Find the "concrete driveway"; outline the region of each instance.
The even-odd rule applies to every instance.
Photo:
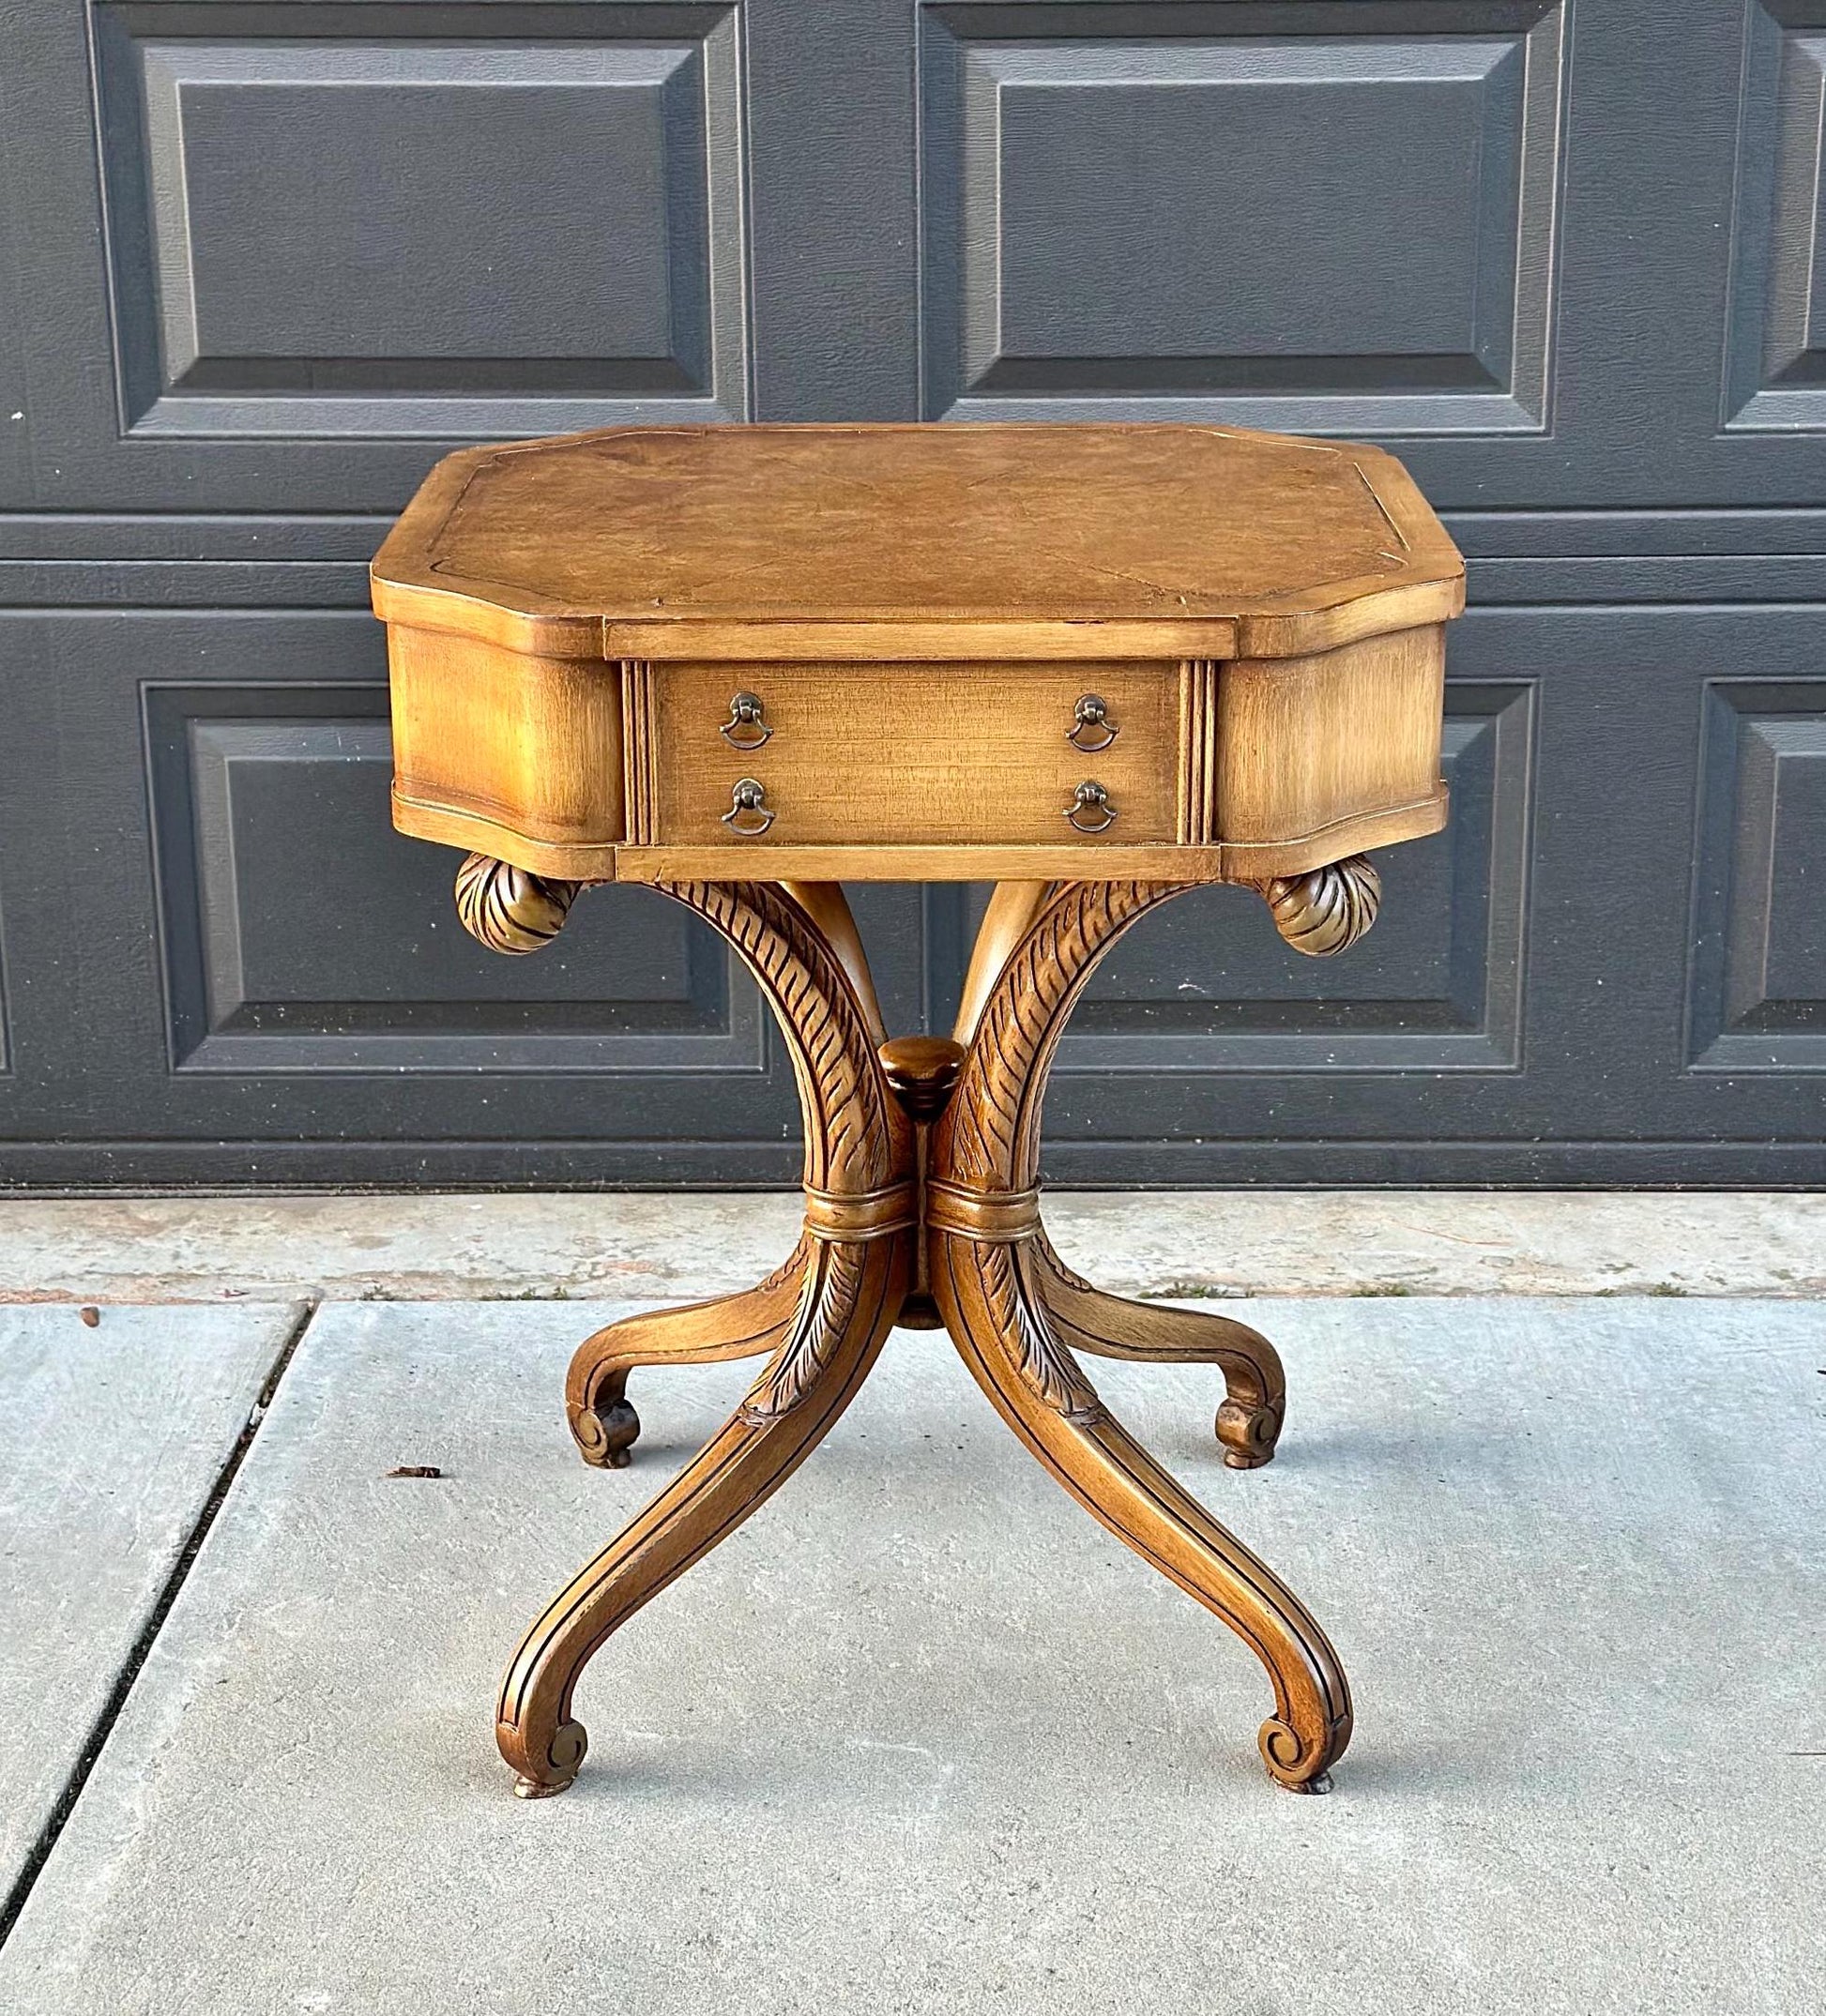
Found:
[[[1245,1648],[1069,1504],[993,1417],[942,1338],[904,1332],[830,1440],[772,1502],[603,1650],[578,1693],[591,1757],[566,1797],[516,1802],[491,1740],[492,1688],[517,1634],[547,1596],[708,1435],[745,1383],[741,1365],[637,1374],[647,1433],[628,1472],[587,1472],[571,1453],[555,1402],[571,1345],[627,1302],[267,1303],[0,1309],[0,1891],[13,1890],[0,1956],[0,2008],[12,2016],[235,2016],[297,2011],[961,2012],[1027,2010],[1273,2012],[1817,2012],[1826,2002],[1818,1872],[1826,1857],[1826,1311],[1813,1300],[1654,1296],[1286,1298],[1246,1305],[1287,1358],[1292,1404],[1281,1455],[1261,1473],[1225,1472],[1210,1433],[1215,1372],[1099,1363],[1112,1407],[1311,1603],[1351,1671],[1358,1733],[1329,1799],[1290,1798],[1263,1777],[1253,1750],[1267,1687]]]

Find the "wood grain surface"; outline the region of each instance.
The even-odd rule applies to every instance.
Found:
[[[1448,619],[1462,606],[1462,562],[1398,462],[1372,447],[1194,425],[632,428],[459,453],[439,465],[373,561],[376,609],[386,618],[449,628],[564,656],[606,624],[617,656],[694,656],[691,631],[702,627],[720,641],[699,656],[754,655],[741,633],[798,625],[866,625],[886,655],[912,655],[891,634],[896,626],[955,627],[961,648],[934,655],[980,655],[972,632],[1011,626],[1016,633],[997,655],[1019,655],[1018,631],[1108,625],[1123,632],[1119,656],[1200,655],[1182,638],[1189,626],[1209,632],[1203,656],[1265,656],[1322,649],[1358,636]],[[1148,645],[1149,625],[1167,625],[1181,641]]]
[[[1174,882],[1097,881],[1001,884],[985,917],[954,1037],[879,1039],[880,1006],[847,902],[835,885],[676,884],[666,891],[718,929],[749,966],[779,1018],[795,1063],[804,1114],[804,1228],[789,1258],[753,1290],[673,1311],[628,1317],[586,1338],[573,1357],[565,1401],[574,1439],[592,1466],[625,1466],[642,1428],[627,1387],[639,1367],[766,1358],[744,1402],[709,1445],[548,1604],[511,1659],[497,1703],[496,1739],[522,1797],[559,1794],[575,1779],[588,1746],[572,1697],[586,1664],[624,1621],[742,1522],[818,1444],[863,1381],[891,1325],[944,1326],[995,1408],[1062,1486],[1114,1533],[1231,1628],[1263,1663],[1274,1702],[1257,1742],[1270,1775],[1293,1791],[1320,1791],[1350,1738],[1352,1709],[1344,1673],[1320,1626],[1276,1574],[1167,1474],[1113,1418],[1073,1354],[1215,1365],[1225,1383],[1215,1428],[1228,1467],[1248,1471],[1271,1461],[1282,1429],[1286,1389],[1279,1356],[1260,1333],[1219,1313],[1149,1308],[1100,1293],[1061,1263],[1045,1234],[1039,1209],[1039,1123],[1048,1069],[1069,1014],[1103,954],[1139,918],[1187,887]]]
[[[1399,465],[1382,452],[1196,426],[632,429],[459,453],[435,469],[373,563],[375,609],[390,623],[397,826],[556,880],[666,883],[746,873],[794,881],[1111,877],[1255,881],[1309,873],[1354,853],[1437,830],[1447,813],[1439,770],[1444,624],[1463,601],[1459,558]]]

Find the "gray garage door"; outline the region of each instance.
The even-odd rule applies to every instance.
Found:
[[[454,444],[638,420],[1200,418],[1382,440],[1407,458],[1469,555],[1472,610],[1452,639],[1450,832],[1388,856],[1385,920],[1348,961],[1310,967],[1285,951],[1250,898],[1210,890],[1159,916],[1120,950],[1068,1039],[1049,1114],[1055,1177],[1147,1182],[1802,1182],[1826,1179],[1826,260],[1820,259],[1826,0],[1249,0],[1196,5],[777,0],[697,5],[354,0],[7,0],[0,8],[0,1175],[16,1182],[776,1181],[796,1170],[791,1076],[749,986],[683,915],[648,891],[600,892],[543,959],[494,962],[456,931],[444,853],[389,834],[382,633],[365,614],[364,560],[431,462]],[[860,900],[900,1026],[945,1022],[979,895],[886,888]]]

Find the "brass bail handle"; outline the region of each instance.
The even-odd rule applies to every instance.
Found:
[[[773,730],[765,720],[763,704],[759,696],[749,690],[740,690],[734,695],[730,704],[730,719],[720,726],[719,732],[731,746],[743,750],[759,749],[769,739]]]
[[[1120,729],[1109,720],[1107,703],[1097,693],[1085,693],[1075,703],[1073,726],[1066,732],[1066,738],[1082,752],[1092,753],[1107,748],[1114,742]]]
[[[1095,781],[1086,781],[1076,787],[1072,804],[1064,809],[1064,816],[1076,831],[1087,834],[1100,833],[1115,823],[1117,812],[1104,787]]]
[[[731,809],[722,816],[722,822],[742,837],[753,837],[765,833],[774,822],[775,812],[766,805],[764,785],[753,778],[744,778],[733,786]]]

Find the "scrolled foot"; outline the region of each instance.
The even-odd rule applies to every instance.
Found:
[[[1246,1325],[1210,1311],[1131,1302],[1102,1293],[1066,1266],[1042,1234],[1034,1247],[1035,1276],[1051,1322],[1066,1346],[1102,1356],[1159,1362],[1214,1363],[1223,1368],[1227,1392],[1216,1415],[1215,1431],[1226,1465],[1237,1470],[1258,1468],[1272,1459],[1285,1415],[1286,1379],[1279,1357],[1268,1340]]]
[[[637,1410],[625,1398],[617,1396],[589,1405],[567,1408],[569,1424],[585,1463],[592,1467],[623,1469],[631,1463],[631,1448],[642,1431]]]
[[[1270,1776],[1284,1788],[1296,1793],[1315,1795],[1329,1793],[1333,1786],[1328,1766],[1342,1751],[1350,1732],[1347,1719],[1341,1729],[1328,1728],[1320,1741],[1304,1737],[1287,1722],[1276,1717],[1265,1721],[1258,1732],[1258,1746]]]
[[[1347,1682],[1326,1635],[1292,1590],[1166,1473],[1112,1417],[1072,1355],[1074,1342],[1112,1357],[1219,1362],[1226,1378],[1225,1452],[1257,1463],[1271,1446],[1286,1386],[1277,1354],[1257,1333],[1209,1313],[1145,1309],[1101,1295],[1058,1262],[1037,1221],[1039,1119],[1047,1069],[1064,1021],[1101,953],[1134,919],[1176,891],[1169,884],[1063,884],[1045,889],[1022,914],[1024,932],[987,988],[957,1085],[930,1139],[927,1178],[928,1279],[960,1355],[997,1411],[1042,1464],[1098,1521],[1237,1632],[1264,1665],[1274,1692],[1274,1714],[1259,1734],[1261,1755],[1272,1778],[1293,1789],[1316,1787],[1350,1741],[1351,1711]]]
[[[1276,1406],[1250,1404],[1227,1398],[1217,1410],[1215,1427],[1225,1466],[1241,1471],[1263,1466],[1272,1460],[1282,1425],[1282,1410]]]
[[[704,1303],[621,1319],[588,1337],[574,1353],[567,1382],[565,1415],[586,1464],[605,1468],[627,1468],[643,1424],[626,1391],[631,1372],[640,1366],[699,1364],[768,1354],[775,1349],[794,1320],[808,1265],[808,1249],[802,1239],[784,1265],[754,1289]]]
[[[523,1799],[551,1797],[565,1791],[574,1781],[587,1751],[587,1736],[584,1725],[571,1720],[557,1725],[542,1760],[525,1753],[519,1730],[504,1723],[497,1727],[497,1739],[505,1758],[517,1769],[513,1794]]]
[[[943,1235],[933,1255],[933,1281],[961,1356],[1004,1418],[1039,1459],[1097,1519],[1238,1632],[1267,1668],[1274,1691],[1274,1712],[1257,1736],[1269,1774],[1291,1790],[1312,1788],[1346,1749],[1351,1734],[1351,1698],[1335,1652],[1304,1605],[1269,1568],[1190,1495],[1113,1420],[1085,1381],[1033,1284],[1046,1276],[1035,1257],[1009,1258],[1005,1247]],[[1058,1372],[1042,1380],[1035,1369],[1042,1362]],[[1012,1270],[1012,1293],[999,1283]]]
[[[815,1294],[736,1413],[692,1462],[557,1596],[525,1636],[504,1676],[496,1717],[496,1741],[523,1796],[544,1796],[574,1778],[586,1749],[584,1731],[570,1713],[573,1689],[590,1658],[624,1621],[718,1543],[759,1506],[823,1437],[860,1385],[890,1328],[912,1271],[911,1239],[901,1236],[830,1246],[816,1260]]]
[[[623,1623],[749,1518],[821,1440],[862,1382],[890,1328],[915,1274],[914,1126],[890,1095],[876,1059],[878,1016],[865,1000],[866,970],[852,972],[829,932],[802,902],[768,884],[697,883],[661,886],[711,924],[740,954],[779,1018],[801,1092],[808,1229],[787,1263],[755,1289],[686,1310],[627,1318],[587,1338],[573,1356],[567,1385],[567,1415],[586,1458],[624,1459],[639,1423],[623,1397],[630,1369],[767,1357],[767,1364],[723,1428],[549,1604],[524,1637],[503,1678],[496,1712],[496,1742],[523,1796],[548,1796],[574,1779],[587,1744],[571,1713],[572,1692],[589,1660]],[[847,917],[834,886],[818,903],[829,917]]]

